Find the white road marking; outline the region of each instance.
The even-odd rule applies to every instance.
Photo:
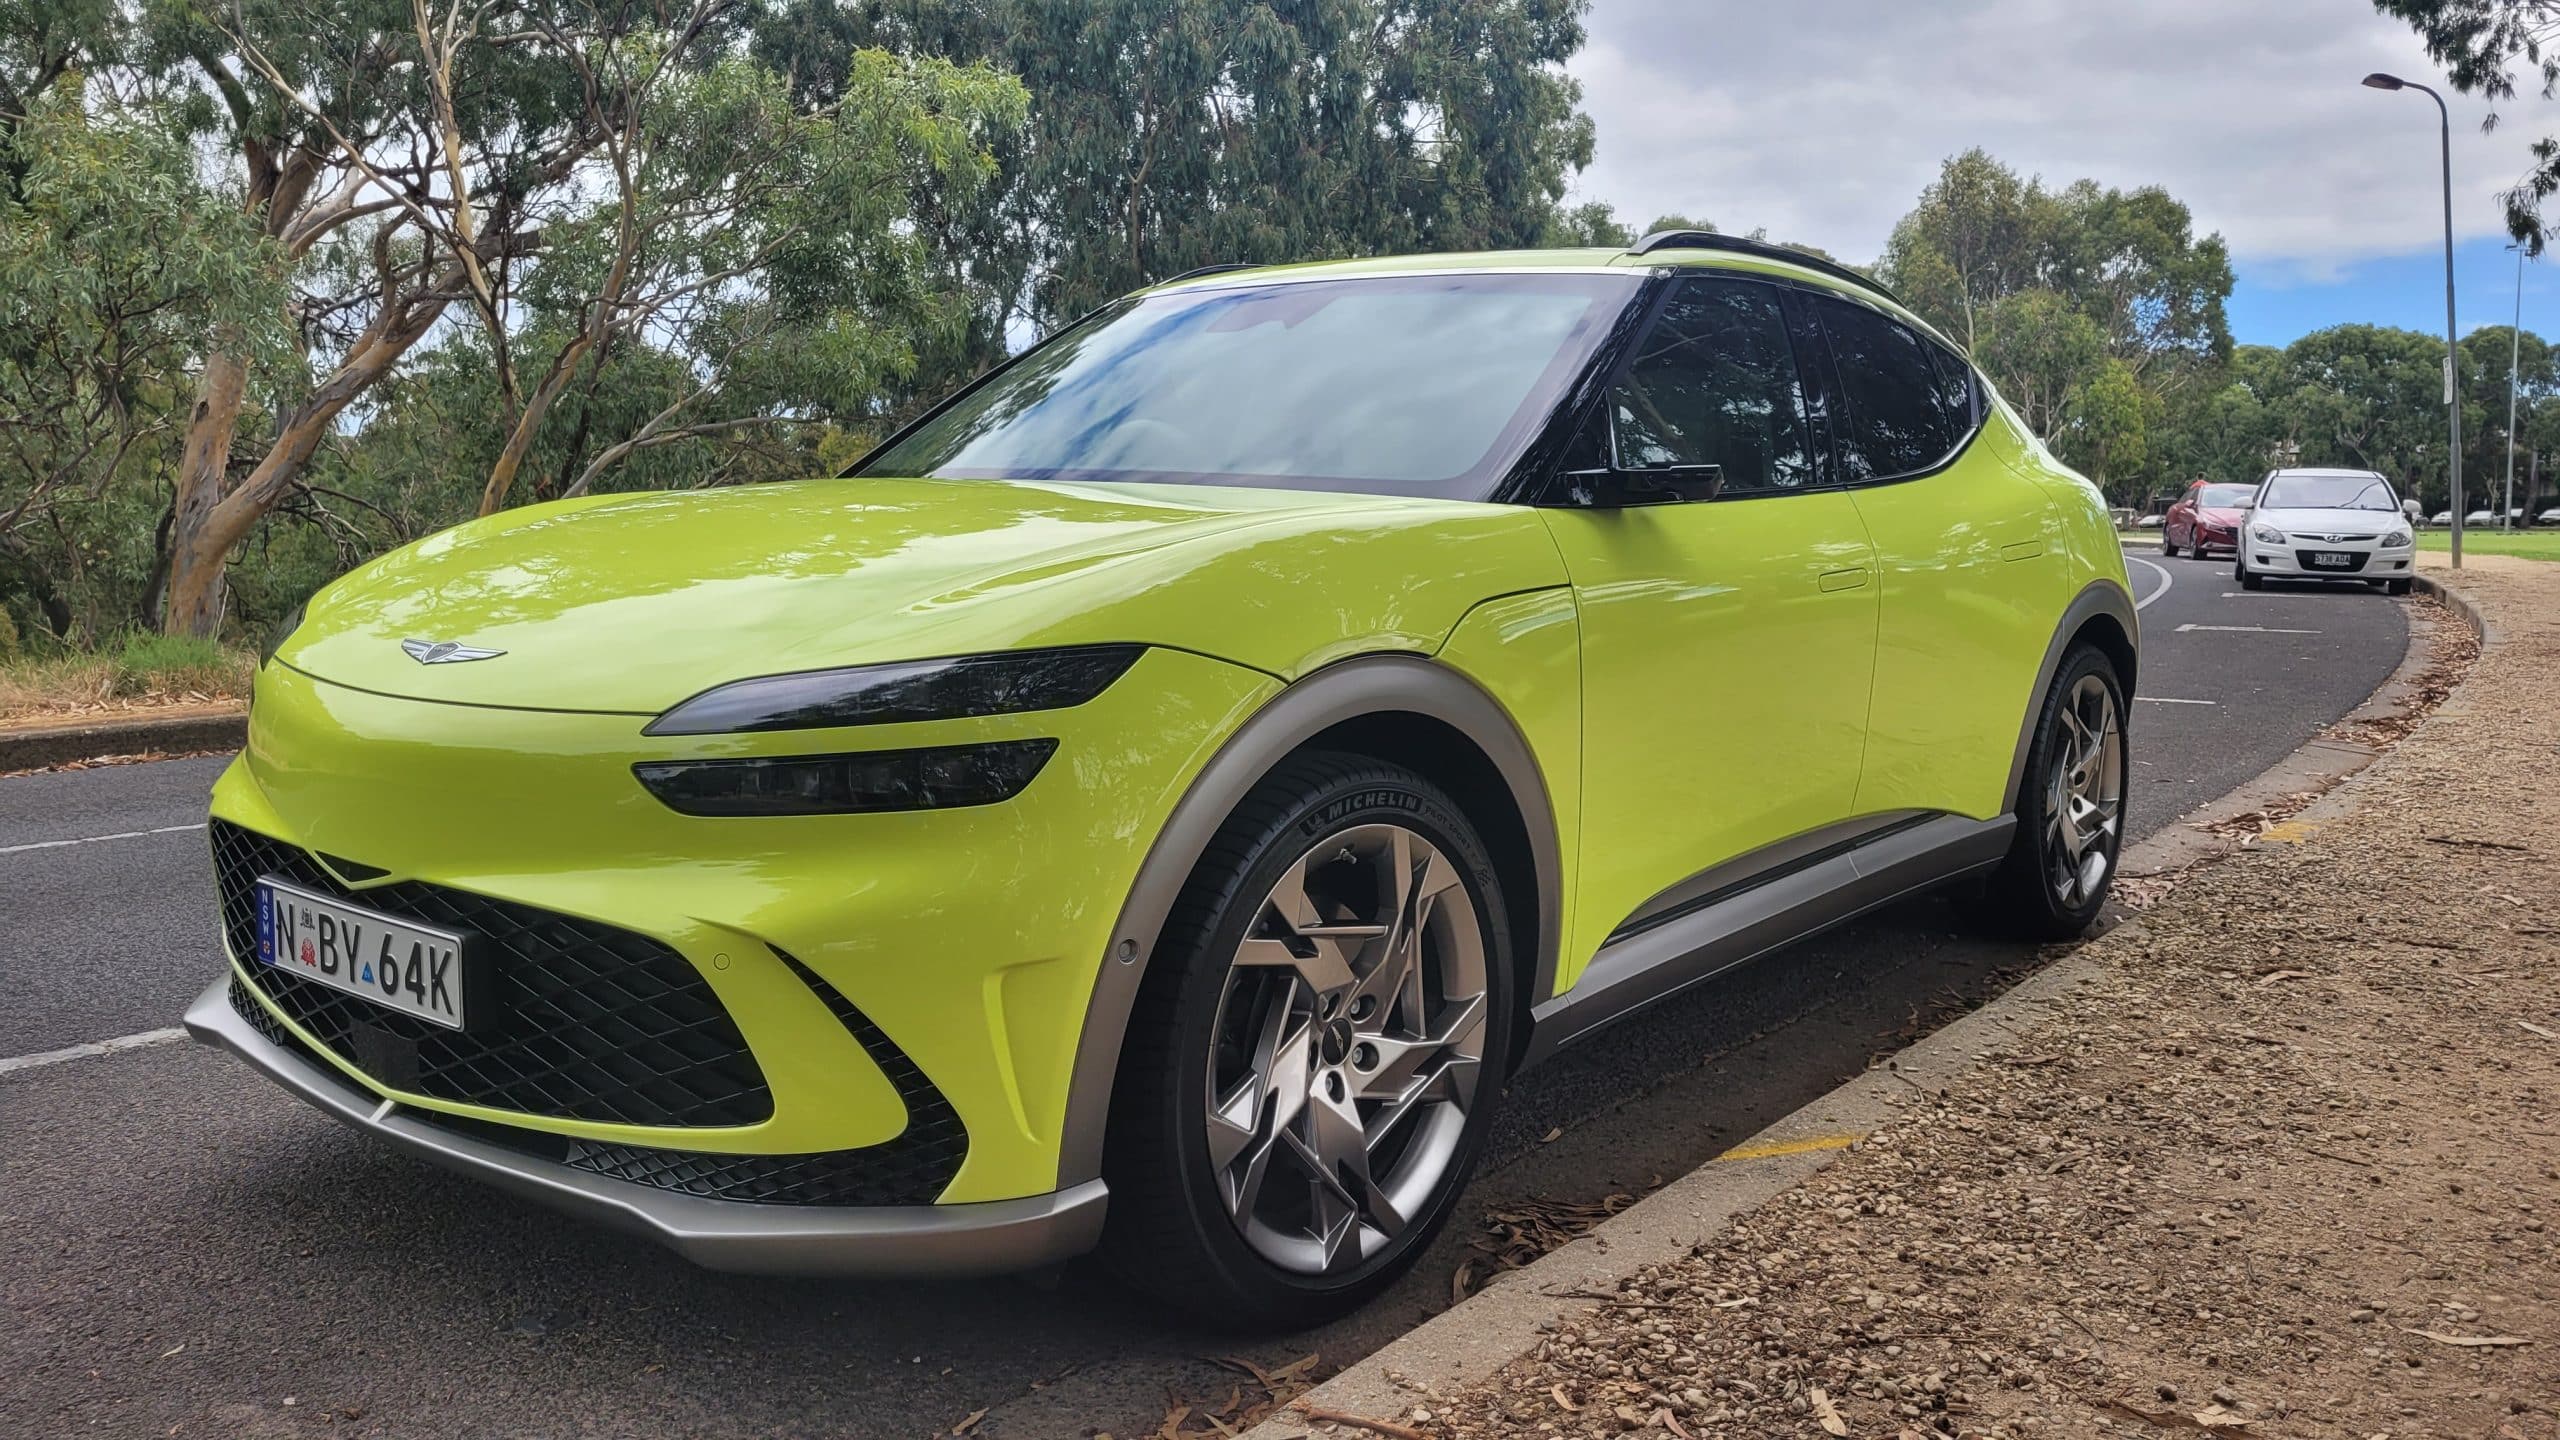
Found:
[[[82,1044],[55,1050],[0,1059],[0,1075],[79,1059],[112,1054],[175,1042],[186,1038],[186,1032],[179,1028],[166,1028],[117,1037],[105,1041]]]
[[[2138,556],[2127,556],[2128,563],[2145,566],[2160,576],[2161,584],[2148,595],[2137,602],[2137,611],[2147,607],[2167,593],[2174,583],[2173,572],[2155,562]]]
[[[2205,706],[2217,706],[2219,702],[2210,700],[2141,696],[2136,696],[2137,703],[2150,703]]]
[[[2315,630],[2252,626],[2207,625],[2188,623],[2177,627],[2178,632],[2211,632],[2316,635],[2323,632]]]
[[[48,849],[203,830],[207,828],[206,821],[189,824],[74,838],[0,846],[0,855],[6,855]]]

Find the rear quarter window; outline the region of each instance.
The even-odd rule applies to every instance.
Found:
[[[1909,328],[1867,307],[1826,296],[1815,296],[1811,303],[1830,348],[1846,409],[1835,432],[1844,478],[1851,483],[1895,478],[1927,471],[1945,460],[1972,425],[1972,383],[1969,369],[1940,351]]]

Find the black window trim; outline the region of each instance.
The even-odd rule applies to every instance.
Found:
[[[1990,408],[1988,387],[1978,368],[1958,350],[1899,315],[1854,293],[1790,279],[1774,281],[1789,292],[1821,297],[1862,308],[1910,332],[1925,348],[1954,358],[1964,370],[1970,394],[1970,426],[1945,455],[1928,466],[1906,472],[1857,480],[1846,479],[1836,432],[1828,437],[1833,443],[1832,464],[1836,488],[1857,489],[1908,483],[1935,477],[1960,463],[1987,428]],[[1802,312],[1804,323],[1825,342],[1818,370],[1825,388],[1825,408],[1835,415],[1847,415],[1845,388],[1838,375],[1836,354],[1831,350],[1817,310],[1808,305],[1798,305],[1790,298],[1790,310]]]
[[[1846,488],[1833,447],[1832,416],[1838,412],[1827,365],[1818,375],[1806,367],[1806,335],[1799,332],[1798,310],[1785,293],[1792,289],[1839,293],[1792,277],[1714,266],[1664,267],[1627,307],[1616,330],[1601,345],[1581,384],[1569,388],[1567,402],[1559,405],[1547,429],[1523,452],[1522,463],[1493,499],[1545,508],[1582,508],[1564,478],[1564,464],[1574,442],[1598,419],[1607,397],[1633,368],[1643,337],[1649,334],[1682,284],[1722,281],[1761,285],[1775,291],[1803,405],[1801,415],[1814,469],[1814,483],[1799,487],[1718,494],[1713,500],[1664,501],[1668,504],[1723,504],[1801,496]]]

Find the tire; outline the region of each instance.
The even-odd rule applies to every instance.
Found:
[[[2163,558],[2177,558],[2179,551],[2172,532],[2164,526],[2162,538],[2162,550]]]
[[[2015,811],[2018,824],[2009,852],[1983,889],[1980,917],[1987,928],[2012,937],[2041,941],[2067,940],[2083,934],[2098,917],[2114,879],[2123,839],[2124,806],[2129,784],[2129,758],[2125,735],[2126,699],[2113,663],[2099,649],[2082,643],[2067,653],[2040,708]]]
[[[1517,970],[1500,880],[1483,839],[1447,795],[1408,769],[1363,757],[1318,752],[1291,758],[1255,787],[1213,839],[1176,902],[1156,947],[1124,1043],[1103,1167],[1111,1198],[1101,1256],[1125,1284],[1215,1327],[1261,1331],[1302,1328],[1358,1307],[1388,1287],[1423,1253],[1450,1215],[1484,1143],[1507,1066]],[[1419,980],[1386,986],[1386,961],[1398,932],[1421,935],[1407,954]],[[1421,923],[1406,926],[1391,877],[1420,874]],[[1309,941],[1308,920],[1385,928],[1386,935]]]
[[[2412,593],[2413,581],[2404,578],[2387,581],[2384,588],[2388,595],[2396,597],[2405,597]]]
[[[2246,563],[2245,555],[2235,552],[2235,578],[2245,591],[2258,591],[2264,588],[2263,578],[2249,569]]]

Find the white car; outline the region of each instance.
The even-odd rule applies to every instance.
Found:
[[[2398,596],[2410,592],[2415,542],[2390,483],[2376,472],[2328,469],[2293,469],[2271,472],[2260,485],[2235,562],[2235,576],[2244,589],[2259,590],[2267,578],[2363,580]]]
[[[2438,512],[2429,519],[2427,523],[2431,526],[2438,527],[2450,527],[2453,515],[2450,509]]]
[[[2485,527],[2494,526],[2497,522],[2497,517],[2494,511],[2483,509],[2469,512],[2465,517],[2465,527]]]
[[[2560,526],[2560,506],[2542,511],[2535,522],[2539,525],[2554,526]]]

